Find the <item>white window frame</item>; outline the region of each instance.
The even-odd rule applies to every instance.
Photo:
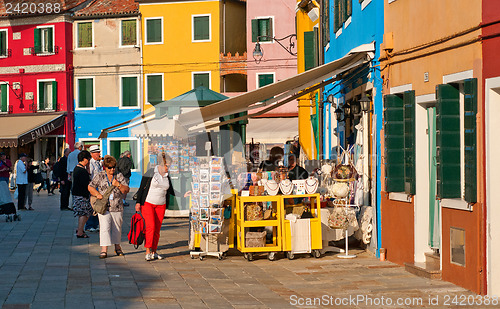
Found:
[[[194,75],[197,74],[208,74],[209,76],[209,86],[207,88],[211,89],[212,88],[211,77],[211,71],[199,71],[195,72],[192,72],[191,77],[192,77],[191,80],[192,82],[191,89],[194,89]]]
[[[396,1],[397,0],[388,0],[388,2],[389,4]]]
[[[140,108],[140,87],[139,82],[140,78],[138,74],[134,74],[130,75],[122,75],[120,76],[119,87],[119,108],[122,109],[136,109]],[[123,106],[123,78],[127,78],[128,77],[136,77],[137,79],[137,105],[135,106]]]
[[[56,44],[55,39],[55,26],[53,25],[40,25],[42,26],[37,26],[36,29],[45,29],[52,28],[52,34],[53,52],[44,51],[43,48],[44,45],[42,41],[43,36],[41,35],[40,37],[41,49],[40,53],[36,54],[38,56],[50,55],[54,55],[55,53],[55,48]]]
[[[272,32],[270,36],[274,38],[275,36],[275,16],[257,16],[253,18],[252,19],[252,20],[269,19],[273,20],[272,21]],[[259,41],[260,44],[272,44],[276,41],[273,39],[272,39],[268,41]],[[251,23],[250,26],[250,31],[252,31],[251,27]],[[251,36],[251,33],[250,34]]]
[[[144,98],[145,104],[153,105],[148,101],[148,76],[154,76],[161,75],[162,79],[162,101],[164,100],[165,96],[164,74],[165,73],[151,73],[149,74],[145,74],[145,91],[144,89],[145,94]]]
[[[111,141],[136,141],[137,143],[137,147],[136,151],[137,155],[137,164],[133,163],[135,168],[130,171],[133,172],[141,172],[140,168],[142,165],[142,156],[140,151],[141,149],[141,143],[139,138],[135,137],[108,137],[107,140],[107,145],[106,154],[111,155],[110,151],[110,147]],[[103,153],[101,147],[101,154]]]
[[[89,137],[87,138],[79,138],[78,141],[83,143],[84,142],[89,142],[87,141],[95,142],[99,143],[99,147],[101,151],[101,156],[103,152],[102,141],[102,139],[100,139],[97,137]]]
[[[75,78],[75,89],[75,110],[95,110],[96,108],[96,99],[95,92],[96,94],[95,80],[95,76],[83,76]],[[79,88],[78,81],[82,79],[92,79],[93,83],[93,94],[92,107],[87,107],[83,108],[79,107]]]
[[[0,54],[0,58],[7,58],[9,57],[8,53],[9,47],[9,43],[8,45],[9,41],[8,39],[9,37],[9,33],[8,28],[3,28],[5,29],[0,29],[0,32],[4,32],[7,34],[5,35],[6,41],[6,54],[5,56],[1,56]]]
[[[364,10],[368,4],[369,4],[373,1],[371,0],[363,0],[363,2],[361,4],[361,10]],[[396,0],[392,0],[394,1]]]
[[[46,112],[50,112],[55,110],[52,107],[47,109],[41,110],[40,109],[40,98],[39,87],[40,83],[45,82],[53,82],[57,80],[54,78],[52,79],[43,79],[37,80],[37,90],[36,88],[37,94],[37,111]],[[53,92],[53,89],[52,90]]]
[[[135,18],[125,18],[120,20],[119,42],[119,47],[122,48],[130,48],[137,47],[139,44],[139,31],[140,31],[139,27],[139,23],[137,19]],[[123,21],[131,21],[129,20],[134,20],[136,23],[136,44],[134,45],[122,45],[122,41],[123,35],[122,31],[123,29]],[[162,41],[163,39],[163,34],[162,36]]]
[[[144,41],[144,45],[159,45],[163,44],[164,40],[164,28],[163,17],[149,17],[144,19],[144,30],[145,28],[144,35],[145,33]],[[156,19],[160,19],[161,21],[161,41],[159,42],[148,42],[147,39],[148,28],[147,23],[148,20],[154,20]]]
[[[75,31],[74,35],[75,39],[75,49],[82,50],[91,50],[95,49],[95,44],[94,29],[94,23],[93,21],[79,21],[75,23],[76,27],[75,26]],[[86,23],[90,23],[89,22],[92,24],[92,42],[91,47],[79,47],[78,44],[78,39],[79,41],[78,34],[78,24]]]
[[[259,72],[257,73],[256,74],[256,89],[258,89],[263,87],[265,86],[260,87],[259,84],[259,76],[262,75],[272,75],[273,77],[273,83],[270,84],[272,84],[276,83],[276,72]]]
[[[6,84],[7,86],[7,110],[4,112],[0,110],[0,114],[8,114],[9,112],[9,107],[10,103],[9,105],[10,100],[9,99],[10,94],[9,87],[10,89],[9,84],[10,86],[9,82],[0,82],[0,85]]]
[[[206,42],[211,42],[212,38],[212,25],[211,14],[194,14],[196,15],[191,15],[191,38],[193,43]],[[208,16],[209,18],[209,38],[206,40],[195,40],[194,35],[194,18],[197,17],[205,17],[203,16]]]

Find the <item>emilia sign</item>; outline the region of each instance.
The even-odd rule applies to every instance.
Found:
[[[62,115],[49,122],[26,133],[19,137],[20,144],[23,145],[31,142],[42,136],[47,134],[53,131],[64,124],[64,115]]]

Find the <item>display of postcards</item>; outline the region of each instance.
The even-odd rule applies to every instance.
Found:
[[[207,195],[201,195],[200,198],[200,207],[209,207],[209,199]]]
[[[183,147],[182,147],[180,151],[180,155],[183,156],[188,156],[188,149],[187,149]]]
[[[212,157],[211,160],[211,166],[221,166],[222,164],[222,157]]]
[[[205,195],[209,194],[210,190],[210,186],[208,182],[204,183],[200,183],[200,194]]]
[[[199,162],[200,168],[209,168],[209,162],[207,158],[199,158]]]
[[[194,145],[192,146],[190,146],[189,149],[189,155],[190,157],[194,157],[196,154],[196,146]]]
[[[198,216],[196,215],[191,215],[191,220],[194,221],[198,221]]]
[[[222,210],[224,209],[221,208],[210,208],[210,216],[212,217],[216,216],[214,217],[218,217],[220,218],[222,214]]]
[[[222,223],[222,220],[220,216],[211,216],[209,222],[210,224],[214,224],[219,225]]]
[[[210,190],[212,192],[220,192],[221,190],[221,184],[219,181],[218,183],[214,182],[215,183],[211,183]]]
[[[191,198],[191,205],[193,209],[198,209],[199,207],[199,203],[197,198]]]
[[[221,180],[221,175],[219,174],[211,174],[210,181],[213,182],[220,182]]]
[[[199,191],[200,187],[200,186],[198,182],[194,182],[193,180],[192,185],[192,190],[196,192]]]
[[[208,182],[209,180],[209,173],[208,169],[200,169],[200,173],[199,175],[200,181],[204,182]]]
[[[199,225],[199,229],[200,233],[204,234],[208,234],[208,222],[202,221],[200,221]]]
[[[191,208],[191,217],[197,217],[197,219],[200,213],[199,208]]]
[[[209,233],[220,233],[221,231],[221,225],[209,224]],[[204,223],[206,223],[205,221]]]
[[[211,192],[210,199],[218,202],[216,202],[217,204],[220,200],[220,192]]]
[[[199,175],[197,171],[193,169],[192,177],[192,181],[195,182],[199,182]]]
[[[199,216],[200,220],[208,220],[210,216],[210,209],[208,208],[200,208],[200,211]]]
[[[222,170],[222,167],[220,166],[211,166],[211,174],[220,174]]]
[[[149,157],[149,163],[152,167],[153,166],[157,165],[157,155],[150,154]]]

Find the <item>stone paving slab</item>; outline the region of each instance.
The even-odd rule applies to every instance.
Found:
[[[21,211],[22,222],[6,222],[0,219],[0,305],[4,308],[106,308],[163,308],[365,308],[454,308],[443,304],[444,297],[458,295],[475,296],[471,292],[444,281],[424,279],[405,272],[404,268],[389,262],[381,262],[364,250],[353,248],[350,252],[358,255],[357,259],[349,260],[338,259],[332,252],[318,259],[305,255],[298,255],[292,262],[279,253],[277,261],[269,262],[265,255],[257,255],[254,262],[248,262],[235,250],[231,250],[225,260],[208,257],[202,261],[190,258],[187,242],[188,224],[186,219],[171,218],[163,220],[159,251],[166,259],[159,261],[146,262],[144,248],[134,249],[126,239],[133,207],[125,207],[122,241],[125,257],[117,257],[110,248],[108,259],[98,259],[100,250],[98,233],[89,233],[90,239],[77,239],[74,234],[77,221],[72,212],[59,210],[59,194],[48,197],[44,191],[34,197],[34,211]],[[399,298],[420,300],[422,302],[408,305],[379,306],[365,302],[342,304],[344,300],[361,297],[376,299],[382,297],[395,301]],[[437,297],[442,301],[436,306],[429,306],[429,297]],[[454,306],[462,308],[500,308],[491,306]]]

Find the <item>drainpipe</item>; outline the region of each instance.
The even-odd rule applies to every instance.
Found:
[[[324,107],[323,103],[324,97],[324,87],[321,87],[319,93],[319,103],[318,101],[319,107],[318,123],[318,127],[319,133],[318,131],[319,139],[318,152],[317,157],[321,166],[324,156],[323,145],[323,141],[324,133],[323,135],[324,124],[324,120],[323,113]],[[323,64],[324,60],[324,52],[322,35],[323,33],[323,19],[322,15],[326,13],[322,11],[320,13],[319,24],[318,53],[318,66]],[[320,8],[323,8],[323,0],[320,0],[319,3]]]

